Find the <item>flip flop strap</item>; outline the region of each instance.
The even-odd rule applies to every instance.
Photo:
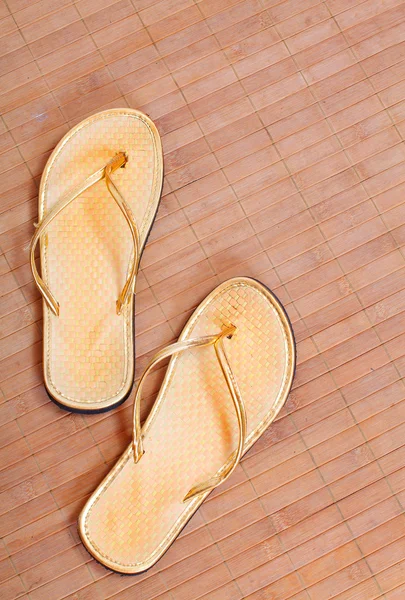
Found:
[[[124,305],[129,299],[133,290],[139,263],[139,237],[135,221],[130,208],[111,178],[113,172],[127,163],[127,156],[122,152],[115,156],[103,167],[95,172],[82,182],[63,196],[36,226],[36,230],[30,245],[30,262],[33,275],[36,284],[48,306],[55,315],[59,316],[59,304],[37,271],[35,260],[35,249],[38,242],[50,224],[67,206],[84,192],[104,178],[107,188],[123,214],[129,226],[133,240],[134,254],[127,279],[116,303],[117,314],[120,314]]]
[[[225,481],[232,473],[241,459],[247,432],[247,420],[245,408],[237,382],[232,371],[222,342],[225,337],[231,338],[237,329],[231,326],[220,332],[219,334],[185,340],[169,345],[158,352],[153,358],[143,373],[139,381],[135,395],[133,415],[133,450],[135,463],[139,462],[144,453],[143,440],[140,417],[141,390],[146,377],[156,364],[168,357],[196,347],[213,346],[233,402],[237,417],[239,432],[238,447],[232,454],[226,466],[220,474],[192,487],[184,497],[183,502],[213,489]]]

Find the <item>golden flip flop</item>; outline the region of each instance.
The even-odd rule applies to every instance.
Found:
[[[132,388],[134,372],[133,313],[135,282],[141,256],[159,204],[163,175],[162,147],[158,131],[152,121],[139,111],[124,108],[104,111],[85,119],[66,134],[49,158],[41,180],[39,196],[39,220],[30,246],[30,258],[34,279],[43,297],[44,317],[43,359],[45,386],[52,399],[66,409],[87,412],[100,412],[108,410],[124,401]],[[37,271],[34,252],[39,241],[40,248],[41,277]]]
[[[133,574],[147,570],[163,555],[210,492],[229,477],[243,456],[275,418],[287,398],[293,379],[295,363],[295,344],[290,323],[283,308],[271,292],[256,280],[241,277],[229,280],[217,287],[197,308],[184,328],[177,342],[159,351],[144,372],[138,384],[134,404],[134,436],[132,442],[109,474],[87,502],[79,518],[79,532],[86,549],[104,566],[121,573]],[[172,356],[163,383],[154,405],[143,427],[139,426],[142,384],[153,366],[168,356]]]

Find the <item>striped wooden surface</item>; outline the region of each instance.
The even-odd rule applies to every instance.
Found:
[[[1,148],[0,281],[1,435],[0,466],[1,599],[148,600],[364,600],[405,598],[404,556],[405,446],[404,374],[405,370],[404,274],[405,206],[405,4],[400,0],[0,0],[0,140]],[[37,212],[36,195],[41,172],[53,146],[70,127],[92,112],[121,105],[139,108],[154,118],[163,136],[166,170],[163,203],[143,258],[137,297],[137,376],[155,349],[175,339],[194,306],[218,283],[233,275],[252,275],[271,287],[284,303],[293,322],[298,344],[298,368],[293,392],[278,421],[252,449],[227,485],[213,493],[163,559],[146,574],[133,578],[110,573],[91,559],[78,540],[75,522],[82,504],[128,443],[131,400],[113,413],[91,417],[64,413],[50,402],[41,383],[41,304],[29,271],[27,249]],[[153,376],[146,412],[162,373]]]

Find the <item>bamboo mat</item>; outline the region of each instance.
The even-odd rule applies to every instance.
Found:
[[[403,375],[405,371],[405,204],[405,2],[398,0],[155,0],[1,0],[0,5],[0,168],[1,172],[0,231],[0,442],[0,598],[42,600],[241,600],[404,600],[404,594],[405,411]],[[156,349],[176,339],[191,311],[216,284],[234,275],[249,275],[264,281],[284,303],[293,323],[298,344],[298,367],[293,392],[277,421],[247,455],[228,484],[213,493],[161,561],[141,577],[124,577],[109,572],[92,560],[79,542],[75,522],[83,503],[126,446],[130,435],[131,400],[111,413],[95,416],[71,415],[51,404],[41,382],[41,303],[28,266],[28,246],[37,214],[37,189],[41,172],[53,147],[70,127],[95,111],[123,105],[143,110],[157,123],[163,139],[165,158],[164,198],[142,262],[138,285],[136,327],[137,377]],[[162,376],[162,369],[153,376],[144,409],[146,414]]]

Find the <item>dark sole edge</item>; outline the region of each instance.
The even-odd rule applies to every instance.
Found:
[[[200,507],[198,507],[194,513],[188,519],[173,541],[155,563],[145,570],[134,573],[125,573],[106,566],[91,554],[81,536],[79,526],[77,529],[79,537],[89,556],[108,571],[122,576],[131,577],[136,577],[146,573],[162,559],[176,541]],[[297,348],[296,339],[291,320],[283,304],[272,290],[266,285],[256,278],[249,276],[240,276],[255,281],[261,285],[276,299],[282,310],[289,324],[292,335],[294,350],[294,367],[290,387],[286,398],[286,402],[291,391],[296,373],[297,363]],[[259,441],[261,435],[252,447]],[[208,499],[212,492],[207,496]],[[270,427],[274,421],[268,426]]]
[[[130,395],[132,391],[134,386],[134,382],[133,381],[129,390],[125,396],[117,402],[109,406],[103,408],[91,410],[85,409],[72,408],[65,405],[56,400],[51,394],[47,388],[45,384],[44,385],[45,390],[50,400],[59,408],[69,413],[88,415],[95,414],[100,414],[108,412],[120,406],[127,400]]]
[[[287,402],[288,397],[292,388],[296,372],[297,366],[297,343],[293,326],[290,318],[283,304],[276,294],[266,285],[259,280],[253,277],[247,276],[246,277],[255,281],[264,287],[277,301],[281,307],[282,311],[286,318],[291,330],[293,340],[294,350],[294,366],[291,384],[287,397],[285,402]]]

